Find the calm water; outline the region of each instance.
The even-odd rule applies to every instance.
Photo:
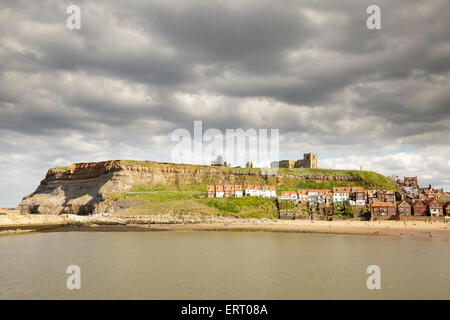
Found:
[[[0,299],[51,299],[55,298],[72,299],[104,299],[109,298],[132,299],[292,299],[385,298],[389,299],[430,298],[450,299],[450,242],[439,240],[414,240],[369,236],[243,232],[64,232],[4,236],[0,237]],[[366,285],[366,267],[374,264],[381,267],[381,290],[367,290]],[[68,265],[78,265],[81,269],[81,290],[66,290],[66,269]]]

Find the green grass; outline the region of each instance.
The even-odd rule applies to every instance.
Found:
[[[61,172],[69,170],[69,167],[67,166],[63,167],[58,167],[52,168],[53,171],[57,171]]]
[[[326,180],[318,181],[311,179],[306,179],[301,177],[297,178],[284,178],[282,184],[277,186],[277,194],[280,194],[281,191],[285,191],[303,189],[331,189],[334,187],[363,187],[367,189],[376,189],[397,190],[394,184],[386,177],[380,174],[374,172],[364,171],[338,170],[317,169],[304,169],[307,170],[314,170],[316,174],[334,176],[339,176],[346,175],[355,177],[355,181],[348,181]],[[298,170],[296,169],[285,169],[288,170]]]
[[[279,209],[282,210],[294,210],[296,208],[296,204],[292,202],[279,202],[278,205]]]
[[[176,191],[191,192],[206,193],[207,187],[207,183],[188,184],[182,185],[176,182],[175,183],[163,184],[157,183],[159,184],[152,184],[150,183],[146,184],[142,184],[136,185],[131,188],[130,192],[147,192]]]
[[[156,202],[164,202],[176,200],[188,200],[197,197],[204,193],[194,192],[165,192],[143,193],[123,193],[111,195],[109,198],[112,200],[142,200],[153,203]]]
[[[278,218],[278,212],[275,199],[271,199],[255,197],[243,197],[241,198],[218,198],[198,199],[197,201],[210,207],[218,210],[220,214],[231,215],[238,217],[247,217],[260,218],[264,217],[271,218]]]
[[[354,170],[318,169],[311,169],[295,168],[291,169],[283,168],[278,168],[278,176],[259,176],[260,168],[242,168],[214,167],[214,170],[226,180],[234,173],[239,173],[233,177],[235,184],[242,184],[277,185],[277,190],[293,190],[301,188],[311,188],[330,189],[337,186],[360,186],[370,189],[391,189],[396,190],[395,185],[386,177],[375,172]],[[149,184],[145,185],[135,186],[132,191],[168,191],[172,190],[187,191],[199,191],[206,190],[207,184],[217,184],[217,180],[212,174],[206,174],[201,177],[201,181],[195,181],[195,183],[182,183],[176,181],[168,185],[155,185]],[[195,171],[205,169],[211,169],[211,166],[184,164],[162,163],[150,161],[126,160],[118,160],[119,164],[147,167],[161,168],[186,169]],[[313,176],[323,176],[331,177],[340,176],[349,176],[354,177],[355,181],[339,181],[331,180],[315,181]],[[69,167],[57,167],[52,170],[59,171],[64,171],[69,169]],[[287,174],[295,176],[294,178],[279,176]]]
[[[136,208],[126,210],[130,214],[142,214],[197,212],[207,214],[215,214],[232,215],[242,217],[278,217],[275,200],[254,197],[234,198],[199,198],[205,196],[207,185],[216,184],[226,184],[231,183],[239,185],[251,184],[260,185],[275,185],[279,195],[282,191],[304,189],[330,189],[334,187],[359,186],[369,189],[389,189],[396,190],[395,185],[386,177],[375,172],[354,170],[317,169],[305,169],[297,168],[291,169],[279,168],[277,176],[264,176],[259,174],[260,168],[238,168],[218,167],[202,166],[197,165],[161,163],[150,161],[118,160],[119,164],[137,166],[150,167],[158,169],[170,169],[174,174],[176,180],[168,183],[149,183],[136,185],[131,188],[130,192],[149,192],[147,193],[126,193],[109,195],[109,200],[141,200],[146,204]],[[334,180],[336,176],[352,177],[354,181],[344,181]],[[56,167],[55,171],[66,171],[70,167]],[[331,180],[318,180],[319,176],[328,176]],[[350,216],[350,212],[342,212],[342,216]],[[183,175],[182,170],[186,171],[186,176]]]
[[[149,215],[162,214],[186,214],[191,213],[214,214],[220,214],[218,211],[211,208],[198,202],[197,199],[190,199],[186,200],[173,200],[162,202],[148,202],[145,204],[122,211],[115,214],[122,216]]]
[[[119,215],[141,215],[160,214],[175,213],[179,214],[190,213],[194,213],[224,215],[246,218],[261,218],[265,217],[270,218],[278,218],[278,212],[275,199],[268,199],[256,197],[228,198],[197,198],[199,194],[196,192],[179,193],[171,192],[158,192],[160,193],[138,194],[122,194],[111,196],[109,200],[134,200],[136,199],[144,201],[143,205],[120,212]]]

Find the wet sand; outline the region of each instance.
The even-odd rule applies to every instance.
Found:
[[[151,215],[145,216],[123,217],[112,215],[74,216],[40,215],[9,215],[0,219],[0,235],[16,233],[41,232],[88,231],[97,231],[102,232],[113,231],[117,232],[136,231],[252,231],[279,232],[298,232],[344,234],[376,235],[393,236],[414,239],[421,238],[450,240],[450,220],[430,221],[367,221],[345,220],[330,221],[314,220],[289,220],[245,218],[238,218],[227,216],[189,215]]]
[[[399,237],[409,239],[435,239],[450,240],[450,224],[443,222],[407,221],[382,221],[378,222],[364,221],[288,221],[275,221],[272,223],[268,222],[260,223],[240,223],[237,221],[234,223],[208,223],[186,224],[138,224],[116,225],[100,225],[96,224],[84,225],[68,225],[56,228],[41,230],[45,232],[84,231],[107,232],[137,232],[168,231],[230,231],[253,232],[287,232],[310,233],[348,234],[361,235],[386,236]]]

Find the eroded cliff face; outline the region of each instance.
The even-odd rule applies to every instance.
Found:
[[[22,213],[39,214],[76,214],[83,215],[111,211],[112,201],[107,199],[109,195],[130,191],[136,185],[171,185],[176,186],[202,184],[225,184],[268,183],[277,185],[282,184],[285,179],[312,179],[318,181],[328,180],[345,181],[351,181],[359,178],[351,176],[334,176],[283,174],[272,176],[263,174],[258,170],[250,171],[207,166],[181,165],[166,163],[127,161],[114,160],[114,161],[75,164],[64,170],[50,169],[35,192],[25,197],[18,207]],[[121,204],[117,202],[113,204],[117,208],[125,208],[133,203]]]

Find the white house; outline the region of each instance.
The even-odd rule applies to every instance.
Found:
[[[287,200],[297,200],[298,198],[297,193],[294,191],[282,191],[281,194],[280,199]]]
[[[243,190],[242,185],[235,185],[235,197],[243,197]]]
[[[216,185],[216,197],[219,198],[223,198],[224,196],[224,186],[222,185]]]
[[[318,190],[317,198],[317,202],[320,203],[324,203],[326,202],[326,198],[327,192],[329,190],[320,189],[322,190]]]
[[[308,199],[309,203],[317,203],[318,201],[318,196],[319,190],[309,189],[308,192]]]
[[[267,191],[270,198],[276,198],[277,194],[276,196],[276,190],[275,186],[267,186],[268,190]]]
[[[245,195],[248,196],[260,196],[261,194],[261,187],[256,185],[246,185],[245,190]]]
[[[261,189],[261,194],[259,194],[263,197],[268,198],[276,197],[276,190],[274,186],[262,186]]]
[[[298,192],[298,197],[299,201],[303,202],[301,203],[305,203],[309,202],[308,190],[306,189],[299,189]]]
[[[214,185],[208,185],[207,187],[207,191],[208,197],[215,197],[215,192],[216,194],[215,187]]]
[[[349,202],[349,189],[346,187],[337,187],[333,188],[333,202],[339,204],[345,204]]]

